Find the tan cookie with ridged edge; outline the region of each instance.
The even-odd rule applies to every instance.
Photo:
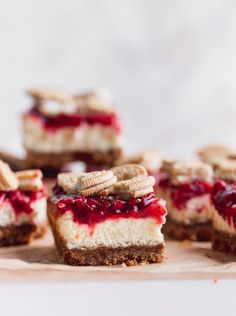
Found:
[[[210,155],[218,156],[222,157],[226,156],[231,152],[230,148],[224,145],[220,144],[214,144],[210,145],[207,145],[199,149],[197,152],[199,156],[200,157]]]
[[[125,164],[127,165],[123,165],[115,167],[114,167],[111,169],[116,177],[118,181],[127,180],[133,178],[137,176],[147,176],[147,172],[145,168],[143,166],[136,164]]]
[[[115,112],[115,108],[111,105],[111,97],[108,95],[109,93],[103,89],[98,89],[91,92],[86,93],[77,95],[74,96],[74,101],[78,107],[78,110],[84,112],[92,112],[97,113],[95,112],[107,113],[111,113]]]
[[[37,191],[41,189],[42,189],[43,185],[42,179],[43,175],[40,169],[31,169],[31,170],[27,170],[21,171],[16,172],[15,174],[19,181],[19,188],[24,191]]]
[[[78,190],[78,193],[85,196],[89,196],[94,195],[103,191],[110,188],[111,187],[117,183],[117,178],[113,175],[110,179],[105,181],[105,182],[98,184],[95,185],[88,188],[82,190]]]
[[[111,179],[114,175],[112,171],[110,170],[105,170],[101,171],[93,171],[95,172],[86,173],[81,177],[80,178],[78,182],[78,189],[80,189],[82,190],[90,187],[107,181]]]
[[[82,172],[80,173],[63,173],[58,175],[58,185],[63,188],[64,192],[76,192],[82,195],[89,196],[100,192],[107,189],[112,186],[117,182],[117,178],[116,178],[111,170],[98,171],[85,173]]]
[[[70,192],[75,191],[77,185],[80,178],[86,174],[83,172],[69,172],[67,173],[62,173],[58,174],[57,178],[57,182],[60,187],[62,187],[65,192]]]
[[[19,186],[19,182],[16,176],[9,166],[1,160],[0,161],[0,190],[3,191],[7,191],[16,190]]]
[[[212,145],[207,145],[201,148],[197,151],[198,156],[203,162],[208,163],[212,165],[215,165],[220,158],[225,158],[232,155],[233,153],[230,148],[224,145],[220,144],[210,144]]]
[[[215,168],[215,177],[224,180],[228,180],[236,182],[236,160],[226,159],[223,158],[218,160],[216,165]]]
[[[180,185],[178,184],[189,182],[193,182],[199,180],[205,181],[207,182],[211,182],[213,178],[213,170],[211,165],[202,162],[197,160],[191,159],[187,160],[181,159],[183,160],[168,160],[164,161],[162,168],[162,171],[166,172],[169,175],[171,183],[175,185]]]
[[[154,177],[150,176],[137,176],[130,179],[121,181],[116,183],[114,186],[114,194],[117,194],[121,199],[136,198],[141,197],[147,194],[148,193],[153,192],[153,187],[155,183],[155,181]]]
[[[27,94],[34,98],[34,99],[43,101],[48,100],[56,101],[60,103],[67,103],[72,102],[73,98],[68,94],[58,89],[48,88],[34,88],[36,89],[31,89],[27,90]]]

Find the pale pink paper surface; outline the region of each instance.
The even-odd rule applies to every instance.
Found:
[[[185,242],[181,243],[170,241],[166,241],[166,260],[161,264],[142,265],[133,267],[118,266],[108,267],[73,267],[59,263],[55,249],[53,239],[49,232],[44,239],[35,241],[29,246],[25,246],[5,248],[0,249],[0,281],[7,281],[11,282],[20,281],[87,281],[101,280],[103,281],[116,280],[145,280],[168,279],[205,278],[211,278],[216,280],[222,278],[236,278],[236,261],[235,257],[229,256],[211,251],[209,243],[189,243]]]

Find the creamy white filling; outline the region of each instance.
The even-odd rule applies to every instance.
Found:
[[[217,231],[221,231],[226,232],[230,234],[235,234],[236,232],[233,222],[230,222],[225,219],[218,213],[216,209],[213,209],[212,216],[213,226]]]
[[[92,125],[84,125],[77,127],[67,127],[58,129],[54,131],[48,130],[44,128],[40,121],[28,115],[24,119],[24,144],[27,149],[37,152],[54,153],[81,151],[92,152],[97,150],[104,152],[121,147],[123,142],[121,137],[114,128],[107,126],[102,126],[98,124]]]
[[[111,248],[124,247],[132,245],[155,245],[163,242],[163,236],[161,232],[161,226],[156,223],[155,219],[150,218],[144,219],[123,219],[107,220],[101,223],[96,224],[93,232],[87,224],[79,224],[73,221],[72,215],[69,211],[64,214],[56,219],[56,224],[60,234],[67,243],[68,249],[79,248],[96,248],[100,246],[113,247]]]
[[[18,215],[16,215],[13,208],[10,203],[5,203],[0,206],[0,226],[17,225],[28,224],[32,224],[41,225],[45,223],[47,218],[46,211],[46,198],[41,198],[31,203],[31,208],[34,210],[30,214],[23,212]]]
[[[195,197],[187,201],[186,205],[180,209],[176,208],[173,204],[173,202],[167,190],[157,189],[157,194],[167,201],[167,209],[169,218],[176,222],[181,223],[188,225],[200,223],[204,223],[211,220],[213,206],[212,206],[210,194],[206,194],[198,197]]]

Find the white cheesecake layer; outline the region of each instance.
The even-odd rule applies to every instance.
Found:
[[[57,153],[68,152],[83,151],[87,152],[100,151],[105,152],[109,150],[120,148],[122,145],[122,138],[114,128],[97,124],[91,125],[82,125],[78,127],[70,127],[60,128],[53,131],[44,128],[40,120],[29,115],[24,116],[24,144],[27,149],[35,152],[48,153]]]
[[[176,222],[184,224],[189,225],[208,222],[210,219],[211,221],[213,207],[211,201],[210,194],[206,194],[198,197],[195,197],[187,201],[186,205],[183,208],[179,209],[174,206],[171,198],[169,193],[165,190],[157,190],[158,195],[167,201],[168,217],[172,220]]]
[[[31,203],[31,208],[34,210],[30,214],[23,212],[18,215],[16,215],[13,208],[10,203],[3,203],[0,207],[0,225],[1,227],[11,225],[33,224],[40,225],[45,224],[47,219],[46,210],[46,198],[42,198]]]
[[[161,232],[161,226],[156,223],[155,219],[150,218],[144,219],[123,219],[107,220],[101,223],[96,224],[93,232],[87,224],[79,224],[73,221],[71,212],[67,212],[56,219],[57,228],[63,238],[67,243],[68,249],[79,248],[96,248],[100,246],[113,247],[111,248],[124,247],[132,245],[156,245],[163,242],[163,236]]]
[[[215,230],[229,233],[230,234],[236,234],[236,231],[233,222],[230,222],[223,218],[217,211],[218,210],[213,209],[212,216],[213,226]]]

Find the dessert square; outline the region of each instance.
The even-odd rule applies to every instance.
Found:
[[[68,162],[80,160],[90,164],[112,164],[114,160],[120,157],[122,150],[121,123],[115,109],[112,105],[107,92],[103,90],[99,90],[86,94],[74,96],[65,93],[59,90],[47,89],[35,89],[27,92],[33,100],[33,105],[23,117],[24,137],[24,144],[27,154],[27,160],[29,164],[34,167],[59,169]]]
[[[69,265],[113,265],[120,264],[133,265],[141,263],[158,263],[163,261],[164,239],[161,230],[166,214],[165,201],[156,198],[153,190],[154,178],[148,175],[144,167],[137,165],[126,165],[120,167],[116,167],[110,170],[84,173],[65,173],[59,174],[53,196],[48,200],[48,214],[60,260]]]
[[[213,188],[213,203],[214,205],[212,217],[213,225],[213,230],[212,247],[213,249],[236,255],[236,182],[236,162],[228,159],[222,159],[217,165],[215,171],[216,177],[219,179],[215,181]]]
[[[193,160],[165,160],[162,167],[163,177],[158,186],[157,192],[161,197],[167,201],[167,205],[168,213],[167,222],[163,228],[163,231],[170,237],[179,240],[205,241],[210,240],[212,228],[211,227],[211,215],[213,206],[211,200],[213,175],[213,171],[211,166],[202,162]]]
[[[42,174],[40,170],[27,170],[14,173],[7,164],[0,160],[0,246],[6,246],[26,244],[30,242],[32,239],[42,237],[46,229],[47,222],[46,205],[46,194],[42,182]]]

